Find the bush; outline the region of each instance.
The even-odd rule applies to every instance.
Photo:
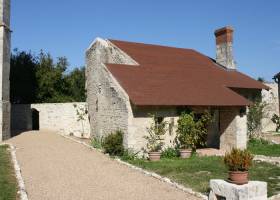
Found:
[[[170,147],[166,149],[162,152],[161,157],[162,158],[167,158],[169,159],[179,157],[179,153],[178,149],[175,149]]]
[[[261,121],[265,116],[265,108],[267,105],[266,103],[261,101],[262,100],[257,100],[254,104],[249,107],[249,112],[248,110],[247,118],[248,132],[249,138],[259,138],[261,134],[261,129],[262,129],[261,125]]]
[[[251,166],[252,166],[253,156],[248,150],[242,150],[234,148],[230,151],[232,152],[226,153],[226,154],[224,158],[224,162],[227,167],[228,167],[230,171],[248,171]]]
[[[271,120],[272,120],[272,122],[276,124],[276,132],[279,132],[280,130],[280,116],[279,116],[275,114],[274,114]]]
[[[207,111],[205,111],[197,120],[195,116],[195,115],[192,111],[190,114],[184,113],[183,112],[179,118],[178,123],[178,124],[176,141],[180,147],[184,149],[191,148],[193,152],[196,152],[197,147],[201,146],[205,146],[206,142],[207,132],[207,127],[212,120],[212,118],[211,114]]]
[[[114,133],[112,133],[104,138],[103,146],[104,150],[105,153],[109,153],[112,156],[122,156],[124,152],[123,141],[123,132],[119,130]]]

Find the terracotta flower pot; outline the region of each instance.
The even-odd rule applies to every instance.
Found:
[[[183,158],[187,158],[191,157],[192,150],[188,149],[180,149],[180,157]]]
[[[248,171],[229,171],[229,182],[239,185],[247,184],[248,182]]]
[[[152,161],[159,161],[160,160],[161,152],[150,152],[148,153],[149,157],[149,160]]]

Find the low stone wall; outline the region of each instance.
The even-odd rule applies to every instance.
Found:
[[[85,108],[88,104],[81,102],[83,103],[56,103],[34,104],[24,104],[12,105],[12,130],[32,130],[32,125],[34,120],[32,120],[32,110],[35,110],[39,112],[39,130],[45,130],[56,131],[66,135],[72,134],[80,138],[84,132],[84,137],[90,137],[90,128],[88,116],[86,114],[84,117],[85,120],[78,121],[77,108]],[[78,106],[75,109],[74,105]]]

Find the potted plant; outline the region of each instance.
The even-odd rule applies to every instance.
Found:
[[[229,171],[229,176],[228,181],[235,184],[240,185],[248,183],[248,171],[251,166],[252,166],[253,156],[248,150],[242,150],[234,148],[231,151],[225,155],[224,160],[225,165],[228,167]]]
[[[180,157],[183,158],[187,158],[191,156],[192,152],[196,152],[197,147],[199,146],[203,146],[206,144],[207,128],[208,125],[211,120],[211,116],[209,112],[205,111],[197,120],[193,112],[189,113],[182,113],[179,118],[178,120],[177,135],[176,140],[178,144],[180,147]]]
[[[157,117],[155,116],[157,115],[149,115],[151,116],[153,120],[150,126],[150,127],[147,128],[148,135],[143,137],[147,140],[147,148],[150,162],[151,161],[156,161],[160,160],[161,152],[160,152],[164,144],[162,136],[164,136],[166,132],[166,125],[167,123],[163,121],[164,120]]]

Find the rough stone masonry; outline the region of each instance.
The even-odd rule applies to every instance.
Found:
[[[10,47],[11,41],[10,18],[10,0],[0,0],[0,96],[1,94],[0,101],[0,141],[4,140],[10,137],[10,96],[9,91],[10,83],[9,79],[10,75]]]

